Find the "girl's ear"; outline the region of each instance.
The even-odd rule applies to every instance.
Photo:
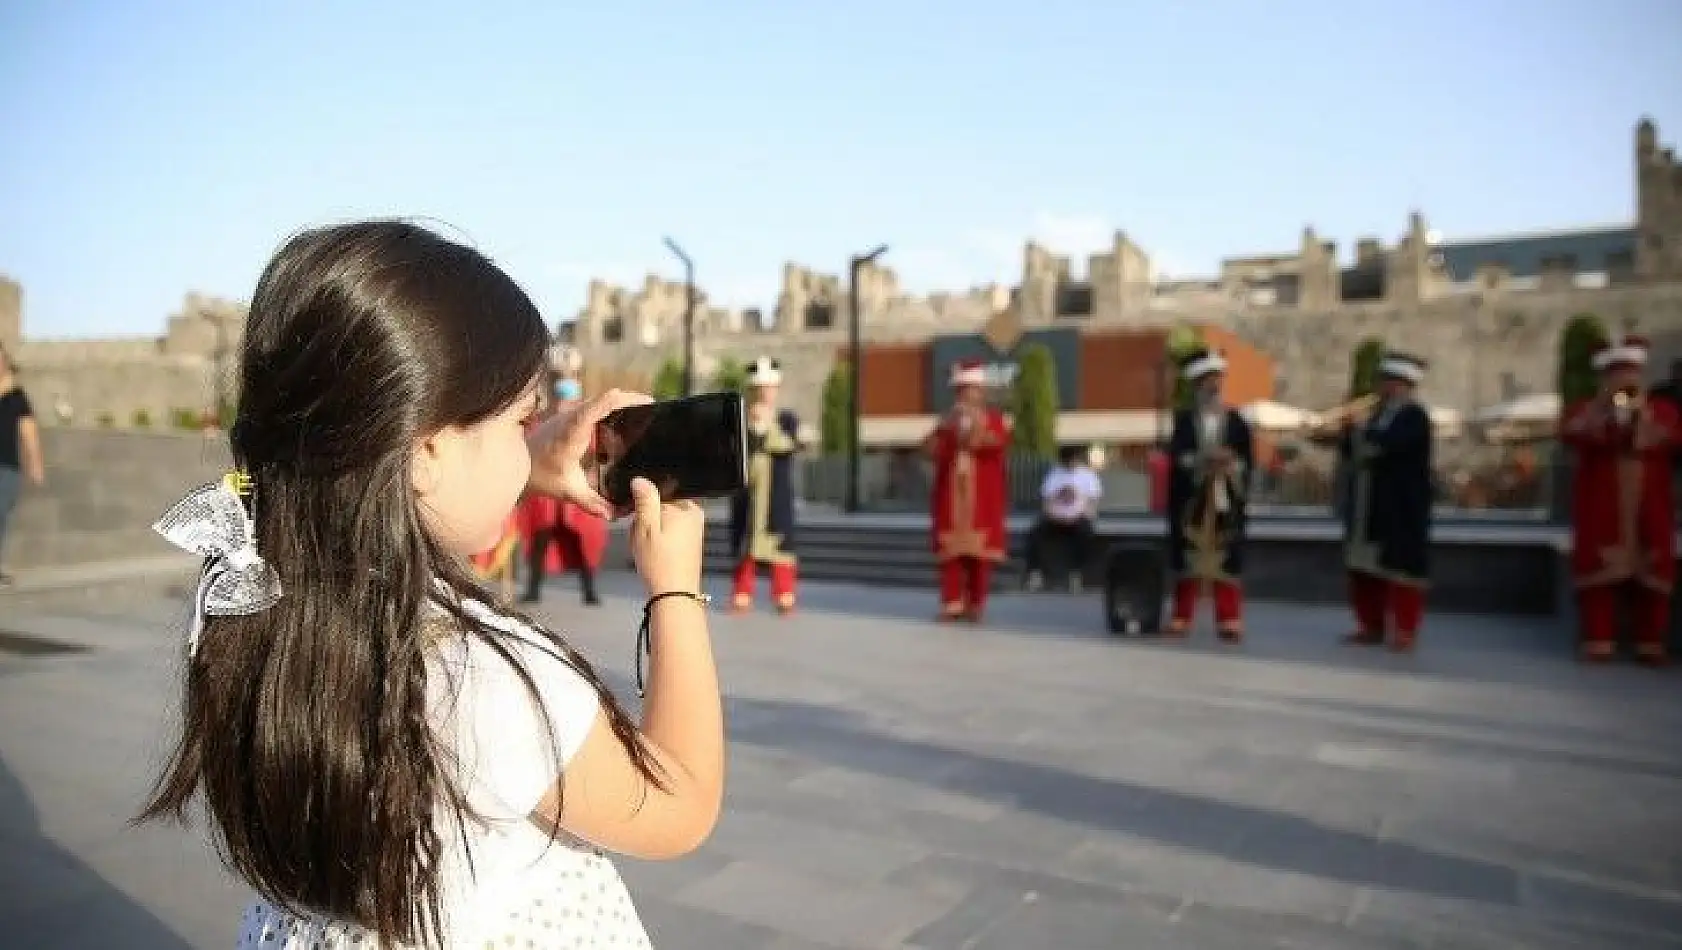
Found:
[[[411,487],[418,497],[426,497],[435,491],[440,476],[440,451],[441,447],[438,443],[438,434],[434,433],[416,440],[412,452],[410,471]]]

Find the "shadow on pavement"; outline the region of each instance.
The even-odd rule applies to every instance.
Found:
[[[1337,605],[1258,601],[1249,604],[1246,643],[1236,648],[1217,643],[1205,604],[1194,634],[1182,641],[1112,635],[1105,629],[1101,593],[1005,593],[993,596],[986,621],[978,627],[937,625],[935,591],[813,582],[802,585],[800,613],[781,621],[771,615],[762,595],[754,616],[739,619],[719,612],[714,623],[717,634],[741,622],[785,623],[798,628],[801,616],[841,616],[926,624],[929,631],[1106,643],[1119,650],[1158,650],[1194,654],[1233,663],[1283,663],[1343,671],[1414,675],[1453,681],[1555,686],[1563,679],[1605,671],[1580,670],[1554,618],[1428,613],[1417,652],[1409,656],[1349,647],[1339,642],[1350,626],[1346,610]],[[606,590],[634,600],[639,594],[634,578],[613,577]],[[728,601],[729,579],[709,576],[706,586],[716,605]],[[1636,675],[1632,688],[1666,679],[1649,670],[1615,670]]]
[[[190,944],[155,915],[132,900],[79,859],[42,834],[37,811],[20,781],[0,758],[0,883],[0,945],[35,950],[84,950],[97,947],[121,947],[130,950],[191,950]]]
[[[1520,871],[1502,864],[1324,826],[1300,816],[1169,789],[1087,776],[1063,769],[894,737],[861,725],[853,713],[810,704],[734,698],[728,703],[731,741],[800,755],[829,764],[995,801],[1047,817],[1195,851],[1237,863],[1436,898],[1576,917],[1584,911],[1601,924],[1616,919],[1632,930],[1682,937],[1682,903],[1563,878],[1521,879]]]
[[[1673,734],[1657,729],[1631,730],[1631,739],[1651,739],[1642,753],[1632,754],[1606,747],[1606,731],[1553,723],[1543,727],[1512,720],[1477,717],[1431,710],[1401,709],[1373,704],[1300,696],[1283,697],[1273,694],[1235,689],[1228,694],[1267,701],[1269,714],[1331,719],[1343,730],[1395,742],[1427,742],[1435,748],[1473,754],[1486,753],[1527,763],[1553,767],[1562,766],[1682,782],[1682,757],[1677,756]],[[1527,734],[1517,741],[1489,736],[1444,733],[1445,729]],[[1682,695],[1677,695],[1673,705],[1682,710]],[[1576,748],[1561,747],[1575,742]]]

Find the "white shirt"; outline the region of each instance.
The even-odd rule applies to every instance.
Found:
[[[1059,466],[1049,471],[1042,482],[1041,495],[1046,514],[1054,520],[1068,522],[1087,516],[1102,496],[1102,486],[1097,474],[1089,469],[1081,468],[1072,469]]]
[[[439,876],[449,947],[526,946],[529,939],[541,947],[565,950],[610,946],[632,950],[649,947],[647,935],[615,866],[598,850],[563,833],[552,839],[528,818],[585,740],[600,710],[596,692],[541,635],[473,600],[466,608],[489,626],[508,634],[504,642],[530,673],[549,719],[547,725],[517,672],[494,649],[475,636],[461,635],[443,642],[428,665],[428,704],[434,729],[456,762],[456,780],[481,823],[467,819],[464,838],[447,807],[438,809],[437,830],[445,849]],[[369,935],[340,923],[316,919],[296,920],[261,901],[247,911],[241,938],[266,949],[366,947]]]

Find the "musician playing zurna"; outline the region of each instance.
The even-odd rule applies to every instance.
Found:
[[[922,442],[922,452],[934,462],[931,508],[932,545],[939,565],[940,609],[938,617],[942,622],[963,621],[978,623],[983,619],[994,566],[1005,558],[1007,546],[1006,517],[1009,501],[1005,461],[1011,434],[1004,414],[987,403],[986,392],[987,376],[980,361],[967,360],[954,364],[950,380],[954,405]]]
[[[795,610],[798,560],[794,551],[795,519],[793,465],[801,447],[798,417],[791,411],[778,408],[777,396],[782,379],[778,360],[762,356],[749,367],[750,394],[747,409],[749,462],[746,485],[732,500],[730,525],[732,553],[736,560],[731,611],[742,613],[752,608],[759,566],[769,568],[772,597],[777,611],[785,615]]]
[[[1648,358],[1648,342],[1640,337],[1627,337],[1600,345],[1592,360],[1603,381],[1598,395],[1565,407],[1560,428],[1561,440],[1577,454],[1572,509],[1573,541],[1571,563],[1577,595],[1582,659],[1593,662],[1611,659],[1615,651],[1615,626],[1620,602],[1628,606],[1633,623],[1636,659],[1652,665],[1664,664],[1675,566],[1675,504],[1670,459],[1682,441],[1682,423],[1672,402],[1642,398],[1642,373]]]
[[[1352,473],[1345,519],[1345,555],[1351,604],[1358,627],[1345,641],[1357,645],[1382,645],[1387,641],[1398,653],[1413,650],[1423,616],[1424,592],[1428,582],[1428,551],[1433,503],[1432,454],[1433,431],[1429,412],[1415,397],[1426,372],[1425,360],[1392,350],[1380,360],[1377,399],[1362,402],[1361,410],[1344,414],[1340,421],[1340,451]]]
[[[1221,392],[1227,363],[1219,353],[1201,347],[1188,354],[1182,363],[1182,373],[1194,388],[1193,405],[1175,412],[1169,452],[1174,463],[1169,486],[1169,567],[1175,578],[1169,636],[1185,636],[1194,619],[1201,590],[1212,590],[1218,637],[1224,642],[1238,643],[1243,635],[1241,580],[1247,503],[1254,465],[1252,429],[1244,417],[1222,403]]]

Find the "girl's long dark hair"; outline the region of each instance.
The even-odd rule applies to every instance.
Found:
[[[387,942],[443,942],[438,866],[446,844],[437,829],[462,828],[468,806],[428,718],[428,656],[435,646],[437,583],[463,595],[484,596],[462,561],[438,547],[423,527],[411,489],[410,461],[416,440],[445,426],[474,424],[510,407],[544,371],[549,337],[538,310],[514,281],[479,253],[405,221],[370,221],[305,232],[283,245],[262,275],[252,301],[241,350],[237,420],[230,433],[232,456],[251,475],[258,550],[277,570],[285,591],[279,604],[254,616],[209,618],[196,654],[186,668],[181,737],[138,821],[168,816],[180,820],[201,792],[225,861],[269,900],[298,912],[317,912],[367,927]],[[550,634],[552,648],[595,686],[614,731],[650,783],[662,782],[635,725],[585,660]],[[488,643],[532,686],[530,674],[496,631],[476,622],[446,597],[446,625]],[[454,824],[433,821],[437,808],[453,809]]]

